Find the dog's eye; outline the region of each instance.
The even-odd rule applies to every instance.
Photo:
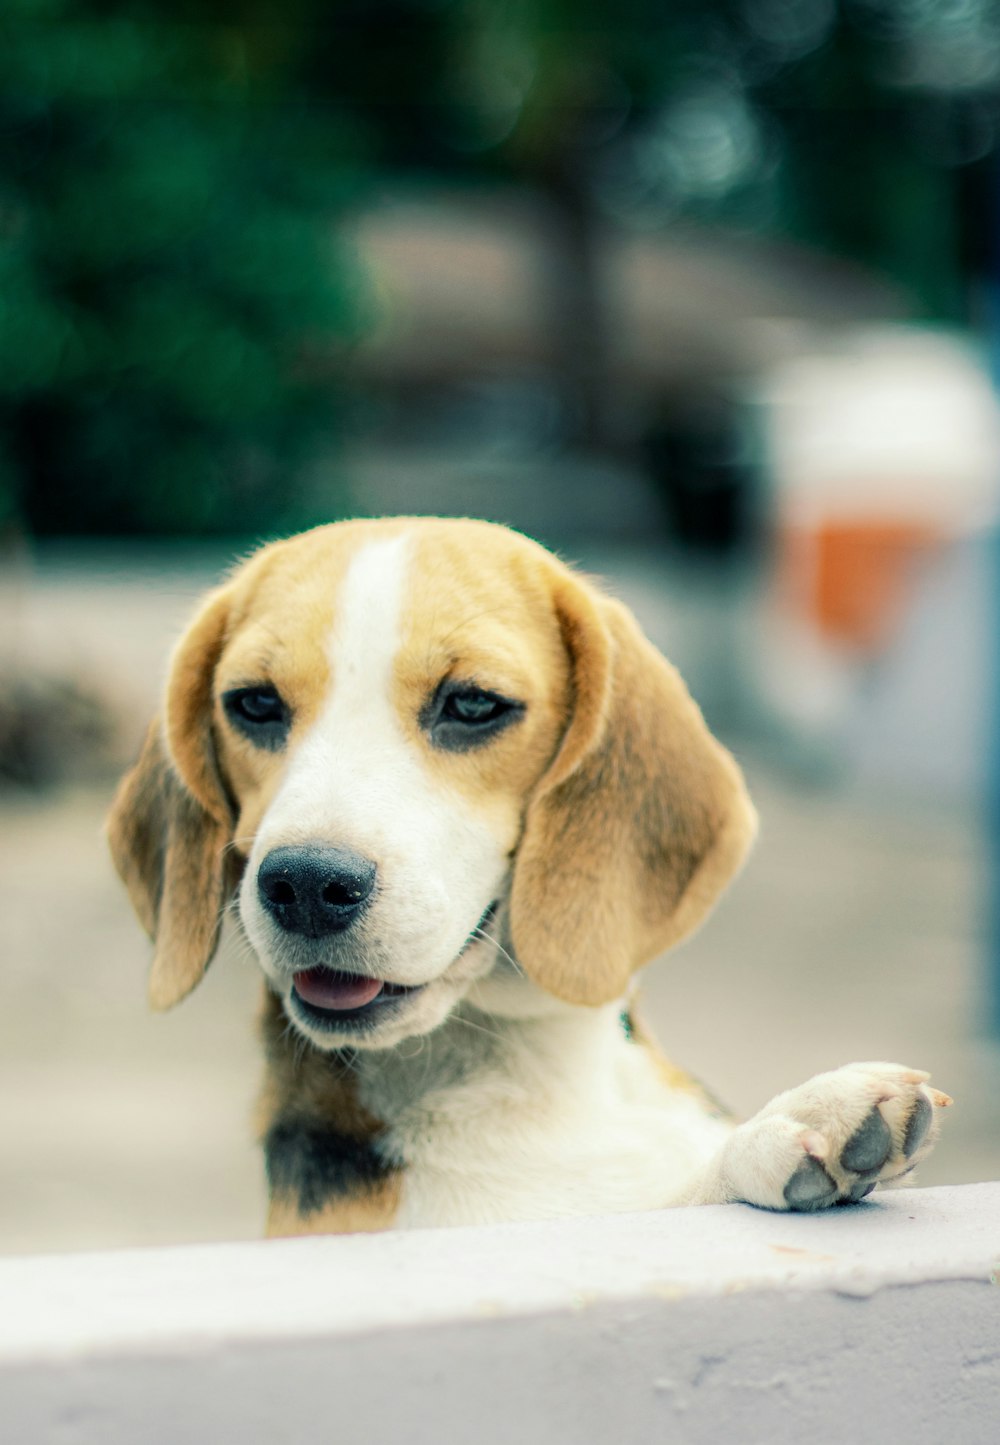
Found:
[[[451,693],[446,697],[441,716],[466,724],[479,725],[493,721],[509,708],[510,704],[495,695],[474,690]]]
[[[254,741],[269,747],[278,746],[289,724],[289,710],[277,690],[272,687],[261,686],[234,689],[224,694],[223,703],[230,720]]]
[[[425,721],[435,745],[449,751],[463,751],[483,745],[498,732],[517,720],[524,712],[524,704],[472,685],[458,685],[446,683],[439,690],[429,709]]]
[[[241,690],[227,695],[227,704],[230,710],[251,723],[263,723],[285,721],[285,707],[280,697],[274,689],[262,689]]]

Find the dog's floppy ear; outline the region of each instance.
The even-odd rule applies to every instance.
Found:
[[[216,950],[223,908],[235,883],[235,863],[227,846],[232,837],[232,810],[217,768],[211,732],[211,679],[224,640],[227,612],[225,593],[215,593],[200,613],[175,652],[168,683],[165,718],[151,723],[138,761],[121,782],[108,819],[108,835],[113,859],[140,921],[156,945],[148,989],[152,1007],[164,1010],[180,1000],[197,985]]]
[[[623,996],[634,970],[696,929],[742,862],[754,835],[756,819],[739,768],[728,752],[712,737],[678,674],[645,638],[629,611],[571,574],[560,572],[554,581],[555,602],[573,671],[572,715],[555,758],[530,802],[515,866],[511,898],[511,926],[516,955],[530,977],[548,991],[572,1003],[597,1005]]]

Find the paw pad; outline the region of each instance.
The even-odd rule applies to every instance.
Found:
[[[892,1152],[892,1136],[887,1123],[876,1105],[870,1112],[862,1124],[849,1139],[842,1152],[840,1159],[841,1166],[844,1170],[859,1174],[877,1174],[884,1166]]]
[[[803,1211],[823,1208],[832,1201],[837,1192],[837,1186],[820,1161],[810,1156],[806,1156],[789,1179],[783,1191],[785,1202],[792,1209]]]
[[[839,1202],[848,1203],[858,1203],[873,1192],[876,1187],[878,1180],[877,1175],[861,1176],[851,1187],[846,1197]]]
[[[923,1143],[931,1124],[933,1116],[933,1105],[919,1093],[907,1124],[903,1142],[903,1153],[908,1158],[912,1157]]]

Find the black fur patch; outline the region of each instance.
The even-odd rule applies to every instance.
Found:
[[[394,1166],[384,1159],[374,1140],[352,1138],[316,1122],[295,1117],[280,1119],[271,1126],[264,1140],[264,1153],[268,1180],[272,1195],[295,1199],[302,1216],[317,1211],[334,1199],[366,1193],[394,1171]]]

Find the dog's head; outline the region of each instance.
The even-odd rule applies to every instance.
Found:
[[[524,1007],[524,992],[592,1006],[622,997],[635,969],[694,930],[738,867],[752,838],[754,817],[739,770],[708,730],[675,671],[645,639],[630,614],[538,546],[501,527],[479,522],[403,519],[335,524],[265,548],[208,598],[173,657],[162,720],[153,721],[140,759],[119,788],[110,819],[111,848],[139,917],[155,941],[150,998],[165,1008],[194,988],[215,952],[223,907],[236,892],[240,924],[294,1025],[320,1048],[384,1047],[436,1027],[470,988],[491,990],[492,1007]]]

